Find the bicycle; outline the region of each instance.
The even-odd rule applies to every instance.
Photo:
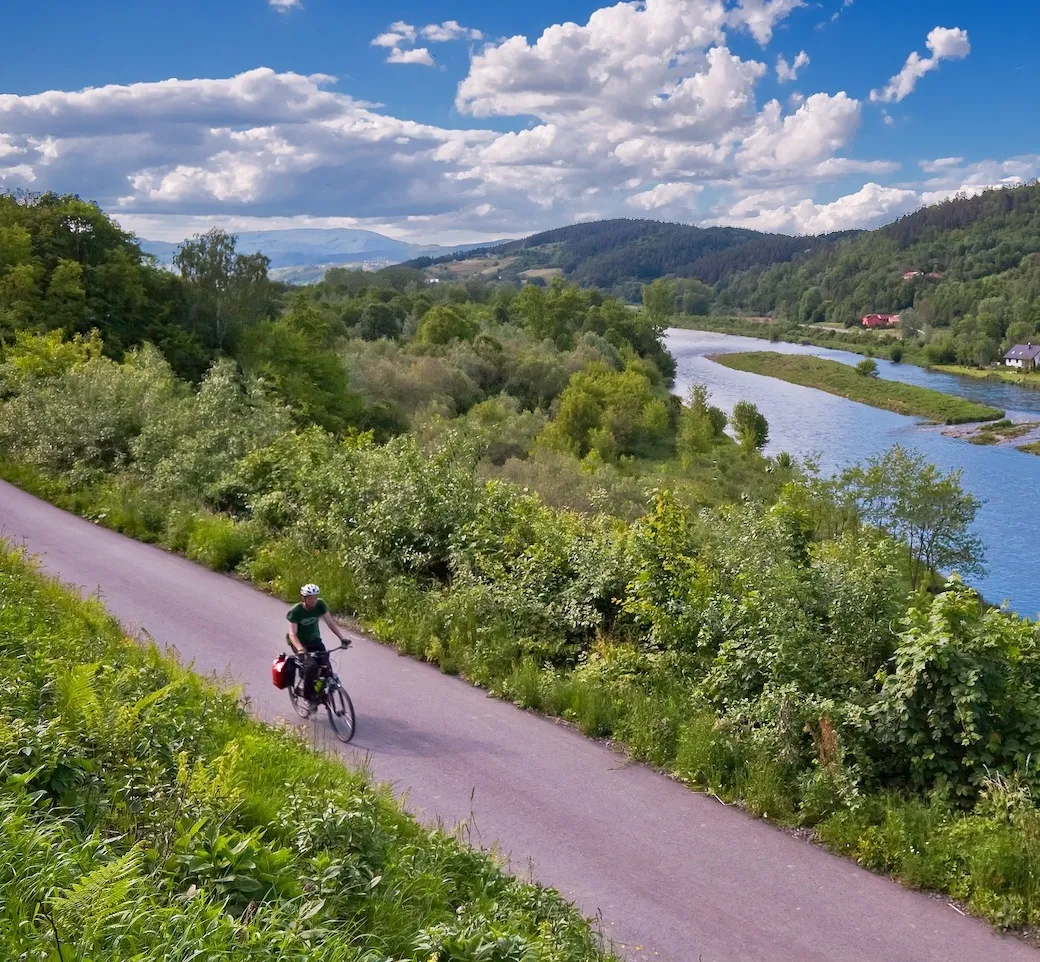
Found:
[[[351,699],[328,657],[318,661],[319,671],[314,685],[317,704],[326,708],[330,724],[337,738],[344,743],[349,743],[354,736],[356,721]],[[304,676],[307,665],[312,659],[312,653],[295,652],[297,667],[293,683],[288,686],[289,698],[295,712],[302,718],[311,717],[311,710],[304,696]],[[350,645],[342,645],[325,653],[330,656],[333,651],[345,651]]]

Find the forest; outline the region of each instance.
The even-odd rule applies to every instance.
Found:
[[[843,234],[804,238],[725,227],[700,228],[688,225],[644,220],[616,219],[571,225],[484,250],[485,255],[492,258],[515,258],[502,274],[503,279],[516,279],[529,269],[560,268],[567,279],[581,286],[599,288],[631,302],[638,302],[641,284],[665,276],[692,278],[712,286],[736,272],[787,261],[810,249],[831,244]],[[434,259],[422,258],[408,263],[410,267],[423,268],[473,256],[469,251]]]
[[[871,868],[946,894],[999,925],[1023,928],[1040,922],[1040,816],[1032,795],[1040,786],[1040,634],[1035,623],[989,605],[961,580],[981,570],[985,558],[971,528],[980,503],[951,475],[898,448],[832,478],[783,452],[766,456],[770,414],[745,401],[726,413],[699,384],[682,400],[670,394],[674,363],[661,342],[669,286],[647,285],[644,311],[577,285],[428,284],[419,270],[330,271],[318,286],[286,291],[270,284],[261,263],[237,253],[234,237],[215,231],[186,243],[174,272],[159,273],[95,207],[82,214],[75,198],[21,198],[7,206],[0,304],[6,326],[0,368],[0,474],[19,485],[109,527],[243,577],[286,599],[314,580],[337,612],[353,616],[377,638],[524,706],[555,715],[753,813],[799,829]],[[116,292],[136,277],[166,321],[154,343],[140,304],[107,289],[103,267],[122,257]]]
[[[799,324],[827,323],[856,327],[865,313],[899,313],[902,349],[918,354],[925,363],[985,366],[999,359],[1010,345],[1036,339],[1040,324],[1040,184],[988,191],[973,197],[957,197],[910,214],[887,226],[842,241],[790,263],[734,274],[716,286],[710,310],[716,314],[770,315],[780,323]]]

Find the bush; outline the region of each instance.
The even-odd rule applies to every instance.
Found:
[[[216,571],[230,571],[235,569],[253,553],[260,541],[260,534],[253,524],[246,522],[237,522],[230,518],[203,514],[194,518],[187,541],[186,552],[189,557]]]
[[[874,378],[878,377],[878,366],[876,360],[868,357],[863,359],[856,365],[855,369],[858,374],[865,377],[870,377]]]

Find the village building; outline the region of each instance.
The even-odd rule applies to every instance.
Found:
[[[866,328],[890,328],[896,326],[899,321],[899,315],[874,313],[865,315],[862,319],[862,325]]]
[[[1014,368],[1024,371],[1031,371],[1037,368],[1040,357],[1040,344],[1029,343],[1015,345],[1003,356],[1005,366]]]

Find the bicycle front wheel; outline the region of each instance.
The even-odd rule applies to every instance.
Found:
[[[354,735],[355,729],[355,714],[350,697],[343,688],[338,687],[333,691],[327,694],[325,700],[325,705],[328,713],[330,724],[339,740],[345,743],[350,742]]]

